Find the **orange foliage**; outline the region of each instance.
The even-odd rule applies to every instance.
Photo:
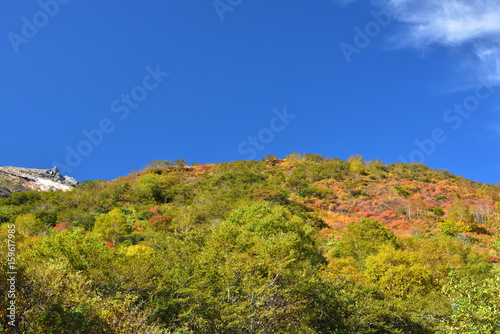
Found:
[[[147,224],[149,228],[153,229],[154,231],[158,231],[165,230],[173,219],[171,216],[164,216],[160,214],[157,214],[148,220]]]
[[[71,222],[60,222],[54,227],[54,231],[58,231],[69,230],[73,228],[73,226]]]

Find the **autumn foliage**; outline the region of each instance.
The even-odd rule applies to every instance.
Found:
[[[6,241],[10,224],[16,226],[18,258],[18,330],[27,333],[420,333],[499,333],[498,292],[500,264],[500,187],[476,182],[420,164],[386,164],[353,156],[346,161],[314,154],[296,154],[280,159],[269,155],[261,161],[237,161],[229,163],[187,165],[186,160],[156,161],[129,175],[110,181],[96,180],[84,182],[70,192],[14,193],[0,201],[0,237]],[[1,321],[5,321],[6,301],[0,300]],[[7,264],[2,262],[1,281],[7,281]],[[6,296],[6,284],[1,284],[0,291]],[[0,322],[0,329],[5,330],[5,322]],[[0,255],[7,257],[5,246]]]

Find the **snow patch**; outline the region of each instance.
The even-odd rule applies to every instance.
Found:
[[[59,190],[67,191],[72,189],[72,187],[59,183],[46,179],[39,178],[35,178],[35,183],[42,191]]]

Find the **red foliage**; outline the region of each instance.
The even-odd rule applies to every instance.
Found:
[[[389,225],[388,224],[389,228],[398,230],[405,231],[409,230],[410,226],[410,224],[407,220],[401,219],[397,219],[399,220],[393,220]]]
[[[500,258],[493,256],[491,256],[487,259],[491,262],[495,263],[500,264]]]
[[[386,210],[380,214],[380,217],[384,219],[392,219],[396,218],[397,215],[395,211],[391,210]]]
[[[60,222],[54,227],[54,231],[72,230],[73,226],[71,222]]]
[[[201,174],[209,172],[214,168],[210,166],[205,164],[201,164],[201,165],[195,167],[194,169],[194,173],[197,174]]]
[[[136,221],[134,224],[134,229],[135,227],[136,232],[144,232],[144,227],[142,226],[140,221]]]
[[[374,212],[372,211],[366,211],[361,214],[365,217],[369,217],[374,216]]]
[[[114,243],[110,242],[102,241],[105,245],[106,246],[111,248],[115,248],[116,247]]]
[[[164,216],[160,214],[157,214],[148,220],[148,224],[147,222],[148,227],[156,231],[165,230],[173,219],[171,216]]]
[[[341,205],[337,207],[336,206],[336,211],[340,212],[344,212],[348,210],[346,206],[342,205]]]

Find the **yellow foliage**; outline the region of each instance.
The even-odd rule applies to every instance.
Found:
[[[327,267],[327,272],[334,277],[337,278],[345,279],[349,281],[360,283],[366,283],[366,277],[361,269],[358,265],[357,266],[353,257],[349,257],[347,258],[330,258]]]
[[[126,248],[125,254],[132,257],[137,256],[142,256],[147,257],[152,256],[154,252],[151,248],[147,246],[142,244],[137,244],[139,245],[133,245]]]
[[[30,236],[37,235],[41,233],[46,230],[46,228],[43,223],[32,214],[25,214],[17,217],[15,222],[16,232],[24,236]]]
[[[396,249],[390,246],[384,246],[378,253],[367,258],[366,263],[366,274],[371,281],[377,285],[381,290],[393,295],[403,298],[412,297],[428,293],[434,288],[435,284],[432,272],[432,268],[428,265],[419,261],[417,257],[411,253]]]
[[[124,236],[130,232],[130,228],[127,223],[125,215],[118,209],[116,208],[107,214],[102,215],[96,220],[94,228],[94,232],[101,235],[105,240],[113,242],[115,244],[123,240]]]
[[[444,222],[439,223],[438,226],[442,231],[444,234],[449,235],[453,235],[464,232],[469,232],[471,229],[470,225],[461,221],[459,221],[451,219],[445,219]]]

